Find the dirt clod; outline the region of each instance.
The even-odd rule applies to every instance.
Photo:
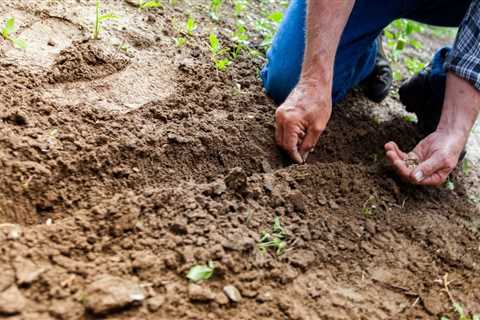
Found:
[[[0,293],[0,314],[7,315],[12,315],[17,314],[23,311],[27,303],[27,301],[23,295],[20,291],[17,286],[14,285]]]
[[[87,287],[86,294],[86,308],[94,314],[101,315],[111,311],[122,309],[136,303],[142,302],[145,298],[145,293],[138,283],[109,275],[103,275],[105,276],[100,276],[91,284]]]
[[[188,294],[190,301],[195,302],[209,302],[215,299],[215,294],[207,287],[205,287],[201,285],[193,284],[189,284],[188,289]]]

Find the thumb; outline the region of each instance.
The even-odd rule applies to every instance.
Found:
[[[304,139],[299,148],[299,152],[305,162],[307,159],[309,153],[313,150],[317,143],[323,131],[323,130],[317,128],[312,126],[313,127],[311,127],[307,129],[307,133]]]
[[[445,168],[443,161],[439,157],[435,155],[420,163],[412,172],[410,176],[411,180],[417,183],[420,183],[433,175],[437,172]]]

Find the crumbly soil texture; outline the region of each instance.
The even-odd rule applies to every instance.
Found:
[[[274,143],[274,104],[263,92],[258,74],[264,59],[244,51],[225,72],[215,70],[208,47],[208,33],[216,30],[225,49],[233,45],[228,36],[236,21],[230,1],[225,3],[217,20],[209,17],[207,1],[164,1],[163,8],[139,10],[135,1],[102,1],[104,10],[116,13],[120,19],[105,23],[99,40],[91,40],[91,28],[95,19],[95,2],[82,0],[48,1],[19,0],[0,3],[0,18],[15,17],[15,37],[27,41],[27,49],[17,49],[7,40],[0,43],[0,317],[11,319],[437,319],[444,314],[454,319],[453,300],[462,305],[465,312],[480,313],[480,217],[477,208],[467,200],[462,169],[451,176],[456,189],[415,187],[402,183],[385,161],[383,145],[392,139],[408,150],[419,140],[414,127],[389,109],[396,101],[394,96],[381,106],[372,105],[357,91],[336,107],[327,131],[305,165],[293,165]],[[210,279],[194,284],[185,277],[192,266],[211,264],[215,269]],[[198,27],[182,47],[175,44],[189,15],[196,19]],[[259,246],[263,233],[281,235],[283,250]],[[264,10],[262,2],[253,2],[244,18],[251,27]],[[383,108],[390,119],[383,122],[370,115],[373,108]],[[258,46],[262,39],[251,29],[252,46]],[[271,230],[277,216],[284,230]]]

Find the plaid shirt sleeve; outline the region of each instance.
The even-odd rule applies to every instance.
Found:
[[[480,0],[474,0],[471,5],[461,25],[453,48],[447,58],[445,65],[446,69],[453,72],[462,78],[467,80],[473,84],[480,91]]]

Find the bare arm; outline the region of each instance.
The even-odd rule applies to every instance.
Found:
[[[420,162],[419,166],[414,169],[407,168],[404,161],[408,155],[402,152],[395,143],[388,143],[385,147],[387,152],[387,156],[394,167],[401,177],[410,182],[423,185],[439,185],[446,181],[449,174],[453,171],[457,164],[461,153],[466,143],[480,111],[480,91],[467,81],[450,72],[447,76],[447,85],[442,114],[437,130],[419,143],[412,152],[412,155],[418,158]]]
[[[355,0],[309,0],[307,7],[307,29],[304,61],[299,82],[287,99],[277,110],[276,115],[277,128],[276,133],[276,140],[279,146],[289,153],[291,158],[298,163],[304,163],[309,153],[315,146],[320,136],[324,130],[330,118],[332,105],[331,99],[334,63],[336,54],[340,39],[353,7]]]

